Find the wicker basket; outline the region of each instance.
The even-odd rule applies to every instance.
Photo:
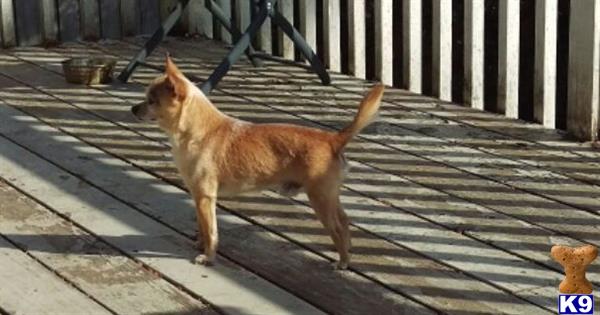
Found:
[[[112,79],[112,74],[114,67],[116,64],[116,60],[105,58],[72,58],[62,62],[63,69],[67,82],[81,84],[92,85],[109,83]]]

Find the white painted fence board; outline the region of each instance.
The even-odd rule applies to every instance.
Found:
[[[499,13],[498,62],[498,108],[501,113],[510,118],[518,118],[519,110],[519,50],[520,18],[520,0],[500,0],[498,8]]]
[[[375,21],[375,74],[380,81],[388,85],[393,85],[393,5],[392,1],[382,0],[375,0],[374,4],[375,14],[374,13]],[[405,42],[405,46],[410,45]]]
[[[273,44],[272,39],[272,30],[271,19],[267,18],[264,23],[261,27],[260,31],[258,34],[258,42],[261,50],[268,54],[271,54],[273,50],[272,49]]]
[[[214,35],[213,26],[213,17],[211,12],[206,8],[205,4],[205,0],[201,0],[197,1],[192,1],[194,4],[193,8],[200,7],[200,16],[192,16],[195,20],[200,19],[201,29],[201,33],[205,35],[208,38],[212,39]]]
[[[213,35],[212,27],[213,29],[213,23],[212,16],[205,6],[205,0],[191,0],[188,4],[184,11],[184,16],[182,22],[187,33],[194,35],[199,34],[203,35],[211,39]]]
[[[317,48],[317,25],[316,21],[317,13],[317,5],[316,0],[304,0],[299,2],[300,32],[303,36],[307,43],[312,49],[316,54]]]
[[[140,28],[139,19],[138,0],[120,0],[120,14],[121,18],[122,32],[123,36],[129,36],[134,35],[138,33]]]
[[[284,34],[282,30],[279,27],[277,31],[278,37],[279,51],[283,58],[294,60],[294,53],[295,49],[293,43],[289,37]],[[294,8],[293,1],[284,1],[286,0],[277,2],[277,9],[293,26],[294,22]]]
[[[111,313],[68,284],[1,237],[0,238],[0,277],[3,281],[0,287],[0,306],[10,314],[111,314]]]
[[[16,35],[14,25],[14,11],[13,4],[12,0],[0,0],[0,15],[1,21],[0,26],[2,42],[3,47],[10,47],[16,45]]]
[[[242,33],[246,30],[250,23],[250,1],[246,0],[236,0],[236,14],[237,24],[239,28]]]
[[[217,306],[226,309],[232,314],[322,314],[312,306],[264,280],[244,270],[233,267],[223,257],[216,266],[204,267],[192,262],[198,251],[193,242],[177,233],[64,171],[0,137],[0,175],[56,211],[68,215],[74,221],[84,226],[96,235],[100,235],[112,244],[189,289],[202,296]],[[83,143],[77,139],[63,134],[54,134],[49,126],[36,124],[36,120],[4,105],[0,105],[0,126],[21,122],[25,130],[32,128],[37,129],[36,135],[52,135],[56,152],[47,152],[47,155],[61,154],[61,145],[74,146],[84,154],[91,154],[114,167],[129,169],[129,164],[106,154],[99,150]],[[245,221],[230,215],[220,215],[219,223],[225,228],[241,227]],[[181,194],[185,197],[186,193],[167,184],[160,186],[164,194]],[[152,175],[142,172],[135,172],[138,178],[152,179]],[[188,207],[193,207],[192,202],[189,198],[185,201]]]
[[[577,0],[571,2],[569,57],[568,94],[567,117],[567,130],[579,139],[595,141],[598,137],[599,98],[600,28],[600,0]]]
[[[362,78],[366,78],[366,48],[365,13],[365,0],[353,0],[348,2],[348,39],[350,43],[348,46],[348,54],[349,70],[355,77]]]
[[[83,39],[87,40],[90,39],[92,40],[100,38],[100,15],[98,1],[94,0],[81,0],[80,2],[82,30],[81,29]]]
[[[341,52],[340,33],[341,29],[340,20],[340,0],[323,0],[323,19],[324,51],[323,53],[325,62],[328,67],[331,71],[339,72],[341,69]]]
[[[58,19],[56,1],[52,0],[42,0],[41,3],[42,24],[43,36],[44,41],[49,42],[54,42],[58,40]]]
[[[417,93],[422,93],[422,0],[407,0],[403,2],[403,77],[404,87],[410,91]],[[386,63],[385,68],[389,67]],[[386,3],[392,1],[385,1]]]
[[[556,90],[557,34],[558,4],[557,0],[536,0],[535,34],[534,99],[534,119],[546,127],[551,128],[556,128]]]
[[[161,0],[159,1],[160,19],[161,21],[165,20],[170,14],[172,10],[176,7],[179,2],[178,0]],[[181,22],[181,20],[177,22]]]
[[[433,51],[432,56],[433,57],[432,64],[433,77],[432,86],[434,95],[445,101],[451,101],[452,97],[452,6],[452,0],[437,0],[432,2],[433,7],[432,18],[433,25],[432,28]]]
[[[476,109],[484,109],[484,0],[465,0],[464,5],[464,70],[463,97],[463,101],[469,106]]]

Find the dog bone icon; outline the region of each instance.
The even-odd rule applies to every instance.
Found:
[[[563,266],[565,273],[565,277],[559,286],[559,291],[564,294],[591,294],[592,290],[592,285],[586,278],[586,269],[589,264],[595,260],[598,254],[598,249],[592,245],[587,245],[576,248],[572,248],[567,246],[556,245],[551,248],[551,255],[553,259]]]

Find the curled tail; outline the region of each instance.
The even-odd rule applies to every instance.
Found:
[[[362,100],[357,113],[352,123],[340,131],[337,136],[339,140],[337,144],[339,149],[343,148],[346,144],[364,128],[371,123],[373,119],[376,115],[379,108],[385,87],[383,84],[379,83],[373,87],[369,93]]]

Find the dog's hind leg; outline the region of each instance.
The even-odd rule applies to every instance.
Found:
[[[311,185],[311,188],[306,191],[311,204],[321,222],[329,233],[334,243],[339,255],[339,260],[337,264],[337,269],[346,269],[349,262],[350,237],[349,228],[349,221],[340,204],[339,197],[339,187],[337,183],[327,183],[321,182],[315,185]]]

